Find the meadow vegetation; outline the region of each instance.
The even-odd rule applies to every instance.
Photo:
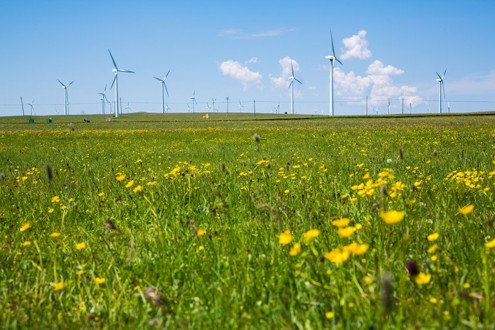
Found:
[[[226,114],[211,114],[207,121],[199,115],[157,115],[133,114],[108,122],[101,116],[90,116],[91,123],[83,123],[83,117],[53,117],[53,124],[45,124],[44,118],[36,118],[36,124],[27,124],[25,117],[0,119],[0,324],[7,328],[134,328],[157,327],[162,328],[337,329],[490,328],[495,325],[495,202],[495,116],[451,116],[356,118],[330,118]]]

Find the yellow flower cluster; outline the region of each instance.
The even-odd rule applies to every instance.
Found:
[[[455,170],[446,175],[446,179],[454,182],[457,184],[473,189],[481,190],[482,189],[486,191],[490,189],[489,187],[483,188],[482,182],[484,182],[485,172],[483,171],[474,170],[460,171]],[[495,171],[489,173],[489,178],[495,175]]]

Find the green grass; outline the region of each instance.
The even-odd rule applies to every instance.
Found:
[[[485,243],[494,239],[494,116],[450,116],[359,118],[339,118],[238,114],[213,114],[205,121],[200,114],[170,115],[132,114],[107,122],[107,116],[52,117],[53,123],[45,124],[46,117],[36,117],[33,125],[20,116],[0,119],[0,296],[0,324],[7,328],[213,328],[344,328],[349,329],[418,328],[490,328],[494,325],[495,254]],[[380,216],[381,211],[405,211],[403,221],[387,225]],[[350,218],[350,237],[340,237],[333,219]],[[413,261],[429,281],[419,285],[406,266]],[[279,236],[288,229],[293,240],[286,245],[279,243]],[[320,234],[311,241],[304,241],[303,234],[315,228]],[[464,215],[458,209],[473,204],[474,212]],[[289,253],[299,241],[302,251],[294,256]],[[347,260],[336,263],[331,251]],[[438,240],[428,241],[429,234],[439,233]],[[368,248],[358,253],[351,243]],[[260,137],[259,144],[252,139],[256,132]],[[47,167],[54,173],[50,180]]]

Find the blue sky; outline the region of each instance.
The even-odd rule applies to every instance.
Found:
[[[303,114],[328,114],[329,63],[324,56],[331,54],[330,27],[333,33],[336,54],[344,66],[337,65],[335,72],[335,115],[365,114],[367,95],[369,114],[387,114],[390,100],[390,113],[401,113],[404,98],[405,112],[438,112],[438,86],[436,72],[442,74],[446,68],[444,112],[449,105],[452,112],[495,110],[495,45],[491,26],[495,17],[495,1],[210,1],[16,1],[2,0],[0,4],[0,116],[21,114],[20,97],[27,103],[34,101],[34,113],[38,115],[63,114],[64,93],[57,79],[65,83],[75,82],[69,89],[70,113],[101,113],[100,93],[107,84],[108,100],[114,101],[113,90],[109,90],[113,77],[109,48],[112,52],[119,67],[137,72],[119,75],[119,90],[125,112],[130,111],[161,112],[161,85],[153,76],[163,77],[170,69],[167,84],[170,95],[165,98],[171,112],[187,112],[191,106],[191,97],[194,90],[198,103],[195,107],[196,112],[206,112],[216,98],[215,109],[226,112],[226,96],[230,98],[229,111],[253,111],[253,99],[258,112],[274,112],[278,104],[280,112],[290,111],[290,91],[288,87],[291,62],[296,76],[304,84],[295,86],[295,112]]]

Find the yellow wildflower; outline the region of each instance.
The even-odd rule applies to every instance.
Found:
[[[51,283],[51,284],[53,287],[55,291],[59,291],[64,289],[67,285],[65,282],[58,282],[56,283]]]
[[[439,246],[436,244],[432,245],[427,251],[430,255],[431,254],[435,253]]]
[[[31,229],[31,227],[30,223],[25,223],[20,229],[21,232],[23,232],[29,229],[30,227]]]
[[[86,248],[86,244],[83,242],[79,243],[77,243],[76,246],[76,250],[82,250]]]
[[[350,223],[350,219],[346,218],[340,218],[342,219],[337,219],[332,221],[331,223],[335,226],[341,228],[341,227],[345,227]]]
[[[416,284],[421,285],[427,284],[430,282],[431,278],[431,274],[425,274],[421,272],[416,276],[415,275],[414,281],[415,279]]]
[[[140,185],[136,186],[133,190],[134,193],[137,193],[142,192],[142,187],[143,186]]]
[[[459,209],[459,213],[461,213],[463,215],[468,215],[472,213],[474,209],[474,205],[470,204],[472,205],[468,205]]]
[[[390,211],[380,211],[379,214],[380,218],[387,224],[395,224],[403,220],[403,219],[405,215],[405,211],[398,211],[392,210]]]
[[[24,241],[22,244],[23,247],[27,247],[31,245],[31,242],[29,241]]]
[[[350,237],[355,231],[356,230],[355,228],[351,226],[352,227],[348,227],[340,228],[338,229],[338,233],[339,237],[344,238]]]
[[[427,241],[434,241],[438,239],[439,238],[439,234],[438,233],[435,233],[428,235],[427,239],[429,240]]]
[[[303,238],[305,243],[309,243],[311,241],[315,238],[319,236],[321,232],[317,229],[311,229],[303,234]]]
[[[60,198],[57,194],[55,197],[54,195],[51,199],[52,204],[53,203],[57,203],[60,202]]]
[[[105,195],[105,193],[103,192],[101,192],[99,193],[98,194],[99,197],[104,197]]]
[[[363,255],[368,250],[369,246],[368,244],[358,244],[354,242],[344,247],[344,249],[355,255]]]
[[[116,179],[116,180],[120,182],[124,180],[125,180],[126,176],[122,174],[121,174],[117,176]]]
[[[298,242],[293,245],[294,246],[290,249],[289,254],[291,256],[297,256],[301,251],[301,243]]]
[[[494,239],[490,241],[485,243],[485,247],[490,248],[494,248],[495,246],[495,239]]]
[[[348,260],[350,254],[348,251],[339,249],[338,248],[324,254],[324,257],[332,262],[336,263],[337,264],[341,264]]]
[[[333,314],[335,313],[330,311],[325,313],[325,317],[328,319],[333,319],[335,315]]]
[[[203,229],[197,229],[196,234],[196,235],[200,237],[204,235],[205,235],[206,231]]]
[[[125,187],[128,188],[132,187],[134,184],[134,180],[132,180],[128,182]]]
[[[50,214],[54,212],[55,210],[53,208],[49,207],[48,209],[48,213]]]
[[[106,279],[105,281],[105,278],[100,277],[96,277],[94,280],[95,284],[100,285],[104,283],[105,283]]]
[[[288,244],[292,241],[293,237],[289,230],[286,230],[280,234],[279,237],[279,243],[283,245],[287,245]]]
[[[53,238],[57,238],[61,236],[62,235],[58,232],[54,232],[50,234],[50,237]]]

